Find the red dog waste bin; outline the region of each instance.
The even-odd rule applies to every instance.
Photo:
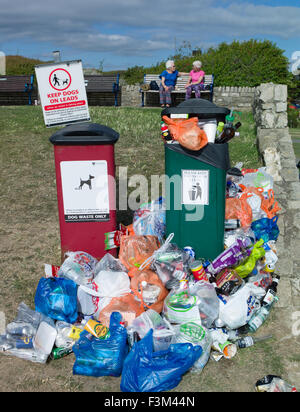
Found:
[[[114,146],[120,135],[111,128],[95,123],[83,123],[74,125],[68,125],[51,136],[50,141],[54,146],[58,206],[60,229],[62,262],[65,258],[65,253],[69,251],[85,251],[100,260],[105,254],[105,233],[116,230],[116,198],[115,175]]]

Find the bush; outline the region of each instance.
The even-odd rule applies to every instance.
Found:
[[[242,86],[255,87],[262,83],[272,82],[282,84],[288,84],[291,80],[291,76],[288,69],[289,65],[288,59],[283,55],[283,51],[274,43],[267,40],[263,41],[252,40],[241,42],[235,41],[230,44],[222,43],[216,48],[210,48],[204,54],[199,49],[193,54],[180,53],[172,57],[176,62],[177,70],[187,72],[191,70],[193,61],[198,59],[202,61],[204,71],[209,74],[213,73],[215,76],[215,86]],[[138,66],[128,69],[124,74],[125,80],[130,84],[143,81],[143,73],[153,73],[160,74],[165,67],[165,60],[149,68]]]
[[[36,59],[32,59],[20,56],[6,56],[6,73],[8,76],[11,75],[30,75],[35,73],[35,65],[47,63]]]
[[[296,109],[294,109],[288,108],[288,126],[291,128],[300,128],[300,120],[299,115],[300,117],[300,111]]]

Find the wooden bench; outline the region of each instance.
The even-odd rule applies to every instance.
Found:
[[[107,75],[84,75],[85,82],[89,105],[106,105],[108,106],[113,104],[118,107],[119,103],[118,95],[120,89],[119,84],[119,74]],[[112,102],[112,96],[115,101]]]
[[[14,76],[0,76],[0,105],[31,105],[33,99],[37,99],[37,91],[33,84],[34,76],[32,75],[18,75]]]
[[[209,100],[211,101],[213,100],[214,74],[209,75],[205,74],[204,81],[205,90],[201,91],[201,93],[209,93]],[[186,93],[185,85],[186,85],[188,81],[189,75],[184,75],[177,78],[177,80],[175,88],[172,92],[172,94]],[[161,81],[158,74],[144,74],[144,84],[150,84],[151,81],[156,81],[157,84],[160,85]],[[144,91],[141,87],[140,92],[142,97],[142,101],[141,106],[143,107],[145,104],[145,98],[147,94],[159,93],[159,90],[150,90]]]

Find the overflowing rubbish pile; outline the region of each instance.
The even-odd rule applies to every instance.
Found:
[[[35,310],[31,309],[23,301],[19,306],[15,320],[6,326],[6,333],[0,337],[0,352],[41,364],[64,357],[72,352],[75,357],[73,374],[98,377],[103,376],[121,377],[121,390],[125,392],[150,392],[170,390],[178,385],[184,373],[189,372],[200,374],[209,361],[214,362],[233,358],[239,350],[252,346],[258,341],[271,338],[267,336],[256,337],[255,332],[264,324],[277,300],[277,287],[280,277],[276,275],[276,243],[279,233],[277,223],[279,207],[274,198],[272,177],[262,168],[255,170],[244,170],[241,163],[228,171],[224,251],[212,261],[196,256],[193,248],[188,245],[182,249],[172,242],[172,233],[166,239],[165,226],[165,203],[163,198],[144,205],[135,211],[132,224],[106,235],[107,254],[99,261],[84,251],[69,252],[61,266],[45,265],[45,275],[39,280],[35,295]],[[114,257],[109,251],[117,247],[119,257]],[[277,388],[289,391],[290,386],[276,385]]]

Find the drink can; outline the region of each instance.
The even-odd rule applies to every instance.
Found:
[[[184,246],[184,251],[188,254],[193,258],[195,258],[196,255],[194,249],[190,246],[186,246],[185,248]]]
[[[73,352],[72,347],[60,347],[58,348],[54,348],[51,353],[50,358],[54,360],[57,359],[59,359]]]
[[[195,280],[199,281],[201,280],[208,281],[208,277],[207,276],[204,268],[202,263],[199,261],[194,261],[190,266],[191,271],[195,279]]]
[[[110,335],[109,328],[99,322],[96,321],[92,319],[90,319],[86,324],[84,328],[87,331],[96,337],[100,339],[107,339]]]

